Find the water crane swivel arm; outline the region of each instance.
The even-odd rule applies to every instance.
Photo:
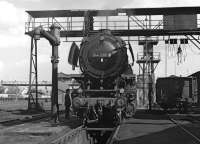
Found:
[[[41,39],[40,38],[40,36],[42,36],[48,40],[52,46],[59,46],[60,44],[60,35],[57,30],[56,32],[55,29],[56,27],[59,31],[60,29],[60,28],[54,25],[52,25],[51,28],[51,33],[46,31],[47,30],[44,30],[42,26],[37,27],[36,29],[35,27],[34,34],[34,38],[37,40]],[[52,32],[53,31],[55,32]]]

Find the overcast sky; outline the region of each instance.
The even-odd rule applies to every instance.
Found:
[[[24,34],[24,24],[27,20],[27,16],[24,10],[38,10],[73,9],[106,9],[123,8],[127,7],[131,8],[158,7],[168,7],[191,6],[200,6],[200,0],[0,0],[0,80],[28,80],[29,70],[30,42],[30,38]],[[39,63],[39,80],[51,80],[51,65],[50,60],[51,52],[51,48],[48,42],[43,40],[38,44],[39,52]],[[187,49],[187,54],[186,61],[180,65],[176,65],[176,75],[186,75],[200,70],[200,54],[199,56],[200,51],[188,44]],[[71,68],[67,62],[67,55],[69,48],[68,44],[62,43],[59,49],[60,56],[59,71],[66,73],[72,73]],[[159,76],[164,76],[164,49],[165,47],[162,42],[159,42],[159,45],[155,47],[155,51],[158,51],[162,52],[162,60],[157,68],[156,73]],[[169,58],[168,63],[168,69],[169,75],[175,73],[175,62],[176,58]],[[133,50],[136,56],[136,52],[141,50],[143,48],[135,46]],[[134,66],[135,73],[138,73],[138,66]]]

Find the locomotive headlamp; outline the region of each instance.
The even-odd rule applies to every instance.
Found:
[[[120,94],[123,94],[124,93],[124,89],[122,88],[119,90]]]

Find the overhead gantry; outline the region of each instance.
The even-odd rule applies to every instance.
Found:
[[[151,49],[151,55],[144,52],[142,58],[145,56],[148,59],[137,59],[141,64],[145,64],[152,63],[147,67],[152,70],[147,70],[145,65],[142,73],[149,71],[152,75],[154,71],[154,67],[153,60],[149,60],[148,56],[153,57],[155,56],[153,52],[153,47],[146,47],[149,37],[151,37],[150,41],[168,40],[170,36],[182,36],[190,41],[198,48],[200,44],[199,40],[200,28],[198,16],[200,13],[200,7],[172,7],[170,8],[126,8],[110,10],[57,10],[35,11],[27,11],[29,19],[25,27],[25,33],[32,37],[34,29],[39,26],[43,26],[43,30],[48,33],[51,32],[51,25],[54,24],[58,25],[60,28],[60,37],[65,37],[67,42],[78,41],[80,42],[83,37],[94,34],[99,32],[100,29],[109,29],[113,35],[123,37],[124,40],[128,41],[137,41],[141,42],[146,41],[146,44],[143,43],[144,49]],[[37,61],[37,50],[31,50],[31,61]],[[37,74],[37,62],[35,62],[34,72]],[[32,69],[30,69],[30,85],[32,84],[31,80],[32,74]],[[55,90],[56,85],[53,85],[53,89]],[[158,63],[161,60],[156,59]]]
[[[86,28],[90,29],[90,33],[97,33],[99,29],[111,29],[113,34],[117,36],[147,36],[180,35],[192,35],[199,34],[199,23],[197,18],[197,14],[200,14],[200,7],[175,7],[173,8],[146,8],[126,9],[104,10],[64,10],[30,11],[26,11],[29,15],[29,22],[26,23],[26,34],[28,34],[35,26],[40,25],[45,25],[46,29],[48,29],[52,23],[58,23],[61,27],[61,37],[82,37],[84,34],[84,29]],[[175,18],[178,18],[178,23]],[[187,20],[184,18],[190,18]],[[88,26],[89,22],[91,24]]]

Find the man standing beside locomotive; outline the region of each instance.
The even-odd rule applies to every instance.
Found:
[[[70,90],[71,89],[66,89],[65,100],[65,118],[68,119],[69,117],[70,108],[72,103],[71,104]]]

